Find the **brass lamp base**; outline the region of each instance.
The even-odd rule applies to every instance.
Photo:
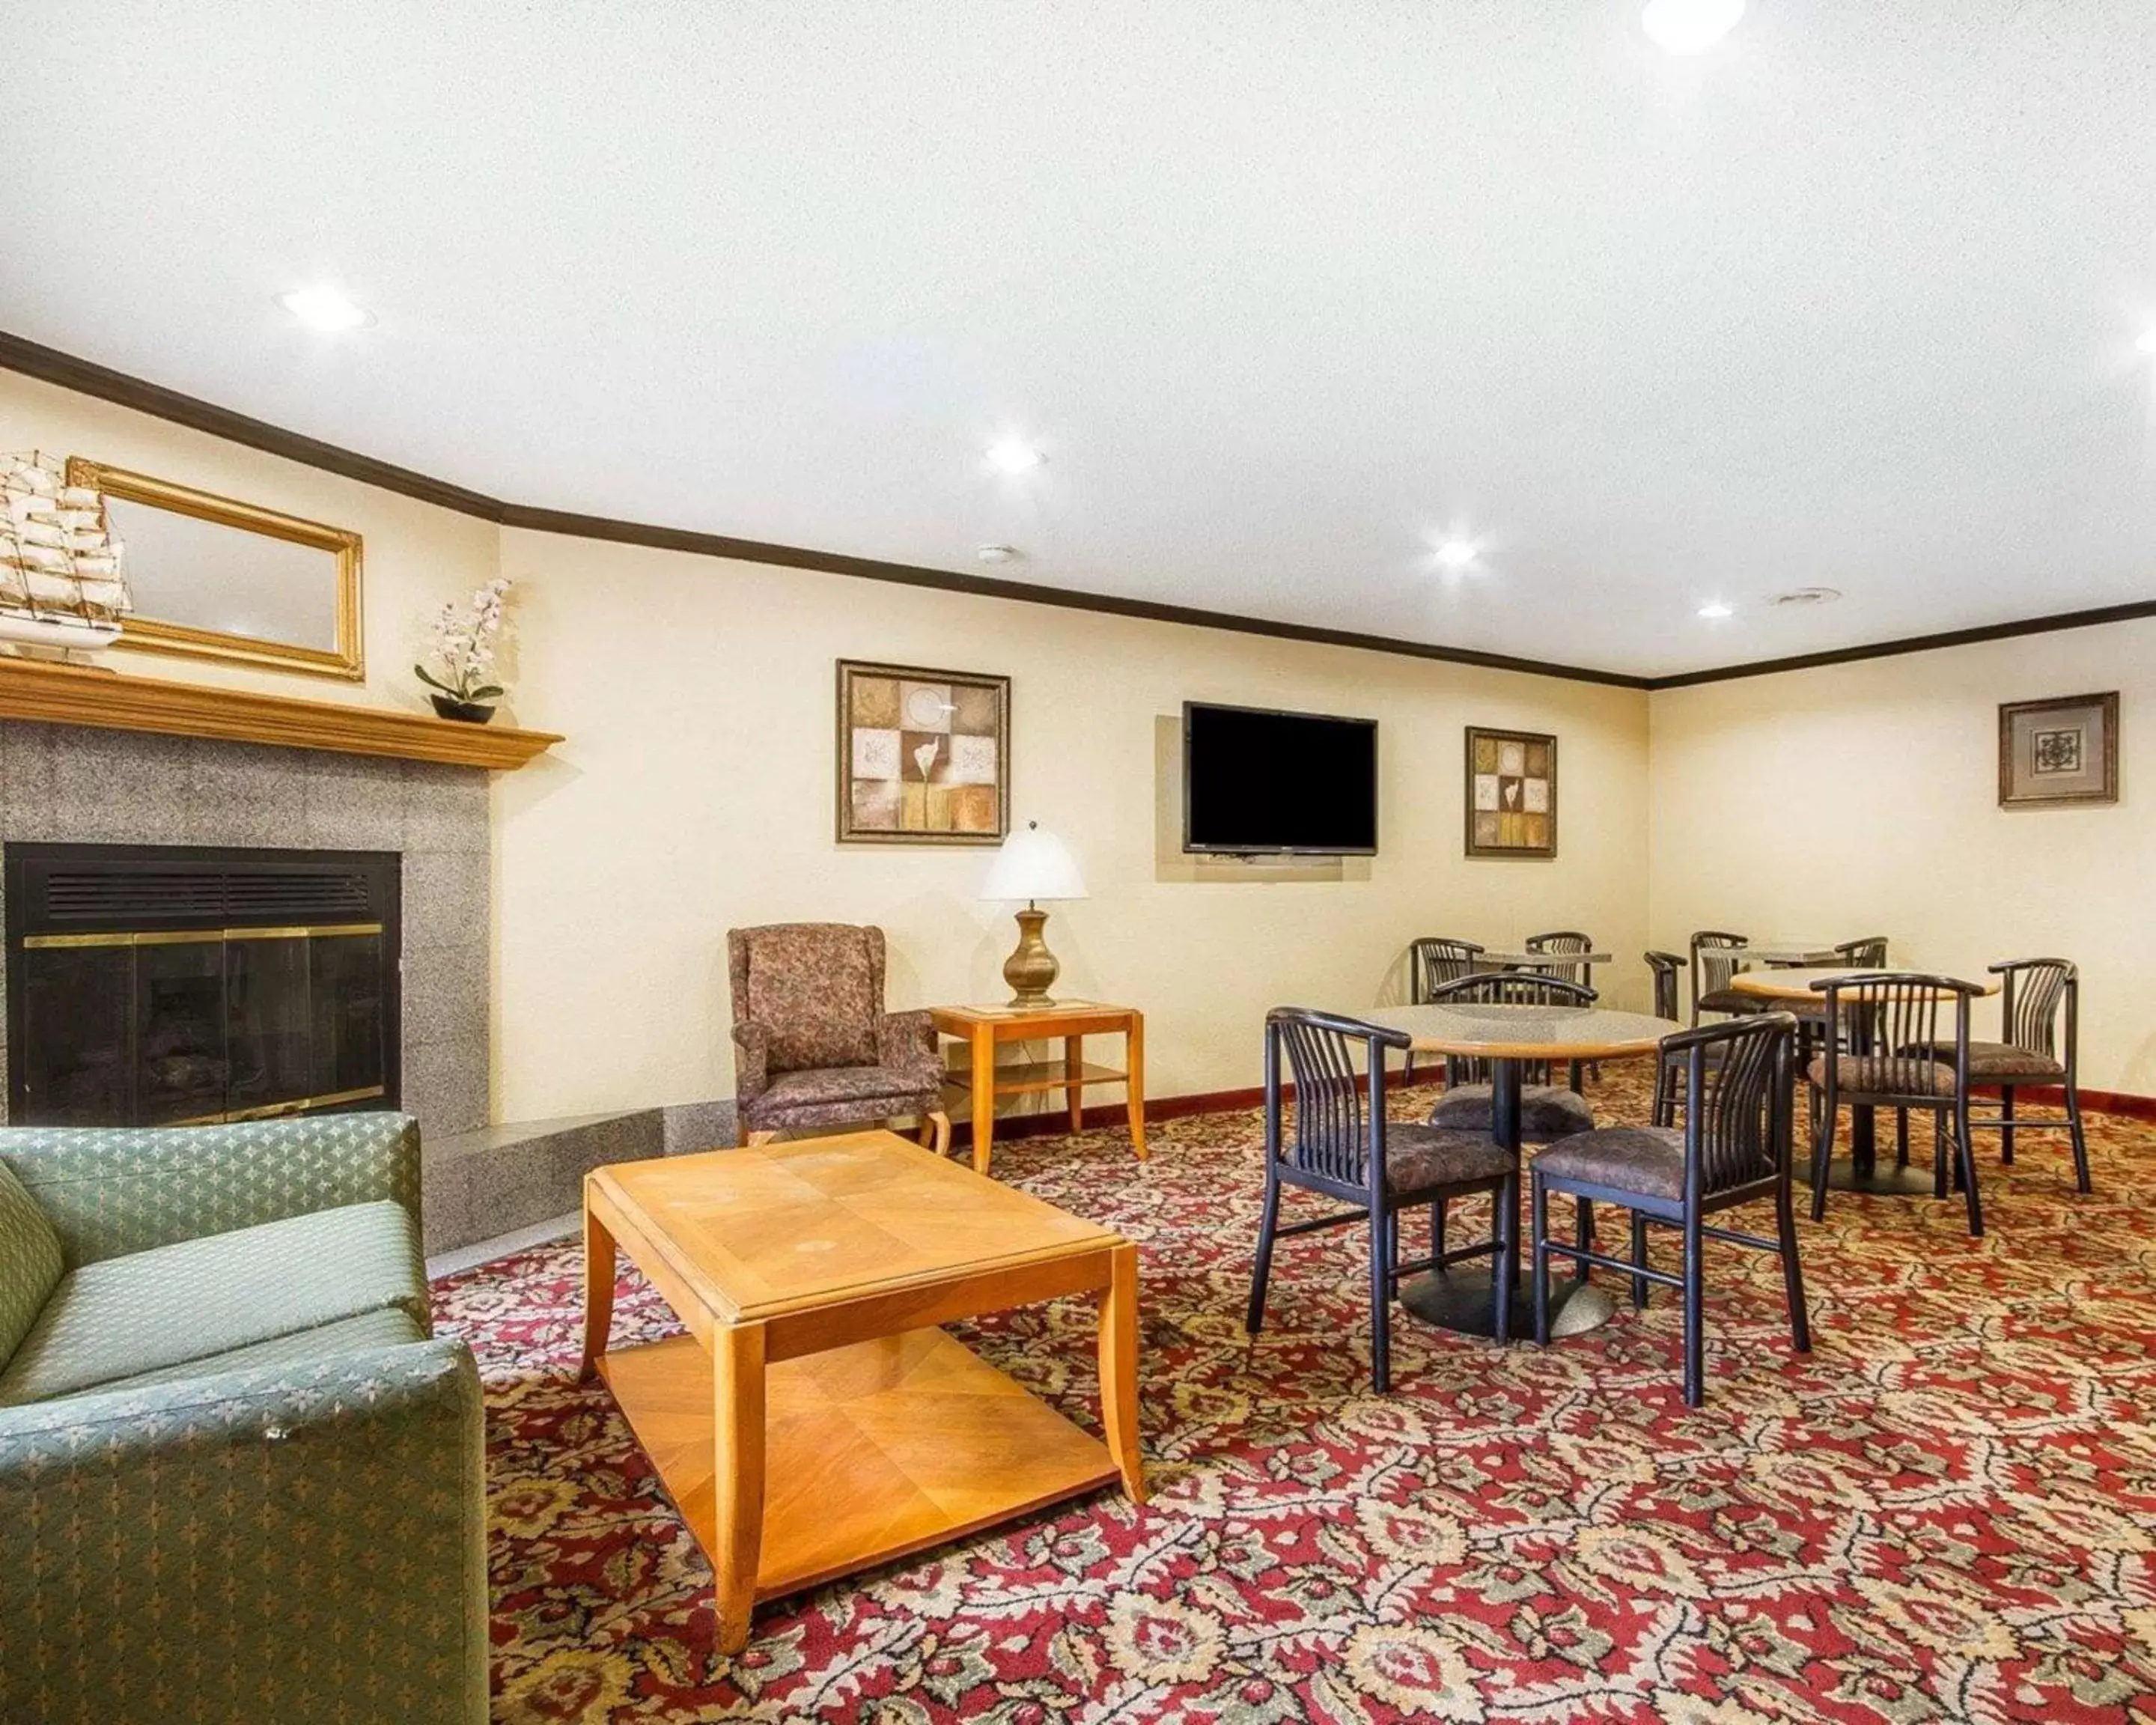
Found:
[[[1015,913],[1021,933],[1018,947],[1003,964],[1003,976],[1014,991],[1009,1006],[1021,1009],[1039,1009],[1055,1004],[1047,992],[1060,973],[1060,964],[1045,944],[1041,933],[1049,913],[1029,906]]]

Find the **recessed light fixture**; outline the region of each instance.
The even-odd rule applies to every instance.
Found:
[[[281,295],[277,301],[308,328],[325,332],[340,332],[372,324],[375,318],[336,287],[318,284]]]
[[[1008,475],[1022,474],[1040,465],[1046,458],[1040,449],[1019,439],[1006,437],[992,444],[986,453],[989,465],[997,470]]]
[[[984,564],[1005,564],[1022,560],[1023,553],[1017,547],[1005,544],[983,544],[977,548],[977,560]]]
[[[1746,0],[1648,0],[1641,13],[1641,27],[1649,39],[1669,53],[1687,56],[1702,53],[1719,42],[1742,19]]]
[[[1778,607],[1795,606],[1811,606],[1833,603],[1841,597],[1840,590],[1830,587],[1815,586],[1796,588],[1773,596],[1769,603]]]
[[[1474,540],[1453,536],[1440,542],[1435,549],[1434,557],[1440,567],[1453,570],[1465,569],[1476,562],[1480,549]]]
[[[1717,620],[1728,619],[1734,614],[1733,608],[1725,603],[1712,602],[1699,607],[1697,614],[1702,619]]]
[[[2138,351],[2145,354],[2156,355],[2156,326],[2153,326],[2140,336],[2136,343]]]

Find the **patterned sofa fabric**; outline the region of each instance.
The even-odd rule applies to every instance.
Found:
[[[293,1217],[92,1263],[68,1272],[0,1374],[0,1408],[69,1395],[309,1331],[372,1311],[396,1308],[420,1327],[429,1318],[423,1257],[413,1219],[393,1202],[382,1200]]]
[[[68,1267],[307,1213],[382,1199],[394,1200],[417,1219],[419,1209],[420,1142],[416,1121],[398,1113],[376,1111],[218,1126],[136,1129],[0,1127],[0,1159],[17,1175],[58,1233]]]
[[[0,1129],[0,1163],[49,1221],[62,1272],[4,1371],[12,1405],[0,1405],[0,1718],[68,1725],[223,1725],[305,1719],[350,1725],[480,1725],[489,1709],[484,1459],[480,1384],[463,1343],[424,1339],[429,1305],[418,1243],[418,1134],[407,1117],[377,1113],[156,1132]]]
[[[4,1164],[0,1164],[0,1365],[9,1358],[33,1326],[64,1274],[64,1259],[58,1235],[30,1194]]]
[[[484,1467],[480,1390],[469,1351],[459,1342],[434,1341],[49,1402],[0,1414],[0,1718],[61,1725],[259,1725],[303,1721],[355,1725],[481,1725],[489,1712]]]

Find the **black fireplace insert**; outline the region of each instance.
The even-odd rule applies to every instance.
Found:
[[[13,1124],[153,1127],[398,1106],[400,858],[393,853],[89,845],[8,844],[5,851],[8,1110]]]

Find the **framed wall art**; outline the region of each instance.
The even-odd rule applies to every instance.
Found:
[[[1553,858],[1557,853],[1558,819],[1557,739],[1553,736],[1467,726],[1466,732],[1466,854],[1471,857]]]
[[[2118,694],[2113,691],[1999,705],[1999,804],[2003,807],[2040,807],[2117,802]]]
[[[837,839],[841,843],[993,845],[1008,833],[1010,681],[1006,677],[840,660],[838,664],[838,756]]]

